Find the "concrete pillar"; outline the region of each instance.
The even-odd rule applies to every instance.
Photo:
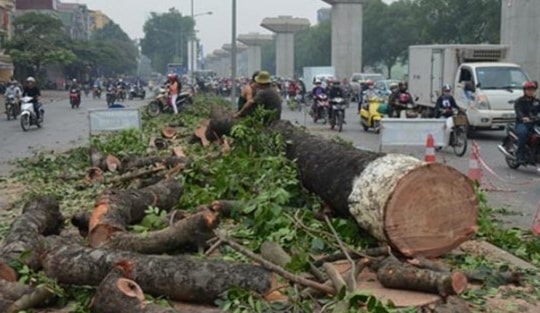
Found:
[[[219,75],[221,77],[228,77],[230,73],[230,63],[229,56],[230,54],[226,51],[222,49],[214,50],[214,54],[219,57],[218,61]]]
[[[245,44],[239,43],[241,44],[237,44],[237,74],[239,74],[238,69],[240,62],[240,57],[242,53],[248,49],[248,48]],[[229,53],[229,56],[232,52],[232,45],[230,44],[224,44],[221,48]]]
[[[540,80],[540,1],[536,0],[503,0],[501,11],[501,43],[510,46],[508,60],[520,64],[533,80]]]
[[[276,37],[276,76],[286,78],[292,78],[294,75],[294,33],[295,33],[310,26],[309,20],[304,18],[294,18],[291,16],[280,16],[276,18],[267,18],[263,19],[261,26],[277,34]]]
[[[332,65],[335,69],[337,78],[341,79],[350,77],[353,72],[361,72],[362,68],[362,50],[363,4],[366,0],[321,0],[332,5],[331,19],[332,23],[332,46],[331,44]]]
[[[249,33],[247,34],[243,34],[238,36],[238,41],[248,46],[247,54],[248,62],[247,71],[249,77],[256,71],[262,70],[262,61],[261,46],[273,40],[273,36],[256,33]]]

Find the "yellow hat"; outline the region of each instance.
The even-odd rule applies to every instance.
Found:
[[[256,76],[255,81],[256,83],[265,84],[269,84],[272,82],[270,73],[266,71],[262,71]]]

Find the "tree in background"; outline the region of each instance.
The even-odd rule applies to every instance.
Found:
[[[295,34],[295,72],[301,76],[303,71],[303,67],[308,66],[331,66],[331,21],[325,21],[300,31]]]
[[[188,59],[187,48],[189,39],[194,36],[194,22],[191,17],[183,16],[176,8],[171,8],[168,12],[160,14],[152,12],[150,17],[145,23],[143,29],[145,35],[141,42],[141,47],[142,53],[150,58],[153,69],[159,72],[164,71],[168,63],[178,63],[187,64]]]
[[[76,59],[75,54],[67,47],[67,43],[64,39],[64,30],[62,22],[58,19],[49,15],[33,12],[18,16],[13,22],[14,32],[13,38],[5,44],[5,48],[8,54],[12,57],[15,67],[15,76],[20,78],[29,75],[33,75],[44,79],[42,70],[43,66],[49,64],[60,64],[64,65],[69,64]],[[43,79],[39,79],[40,83],[46,81]]]

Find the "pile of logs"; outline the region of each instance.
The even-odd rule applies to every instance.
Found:
[[[374,271],[382,285],[389,288],[414,290],[437,294],[444,298],[462,293],[468,286],[467,273],[453,272],[426,259],[443,255],[471,237],[475,233],[478,202],[472,185],[464,175],[442,164],[426,164],[414,158],[398,154],[381,154],[349,148],[309,134],[283,121],[269,127],[288,141],[287,156],[296,161],[302,183],[309,190],[317,194],[337,216],[354,218],[360,226],[381,242],[385,248],[371,251],[352,251],[343,245],[334,230],[334,234],[342,249],[342,256],[323,258],[311,264],[311,274],[296,275],[285,270],[291,256],[275,243],[267,243],[261,247],[261,256],[247,249],[218,229],[220,220],[229,216],[232,202],[218,201],[202,207],[195,213],[177,219],[173,213],[166,228],[141,234],[129,232],[130,226],[141,222],[149,205],[168,212],[173,211],[184,189],[180,182],[165,175],[155,184],[135,189],[108,189],[98,196],[91,212],[79,212],[70,218],[85,240],[77,240],[71,235],[61,235],[64,219],[57,201],[48,196],[36,197],[27,202],[21,214],[12,224],[6,238],[0,245],[0,312],[15,312],[55,301],[51,289],[17,283],[18,275],[14,264],[19,263],[42,272],[62,285],[93,286],[97,289],[90,309],[95,313],[118,312],[188,312],[145,303],[144,293],[174,301],[210,305],[231,287],[240,287],[257,293],[269,300],[285,298],[277,290],[282,288],[275,275],[303,287],[302,297],[336,295],[344,288],[355,291],[359,274],[365,270]],[[88,181],[103,181],[103,171],[118,171],[120,177],[136,177],[139,169],[159,164],[166,169],[184,167],[188,162],[181,149],[176,149],[174,156],[163,158],[136,158],[121,160],[92,151],[92,167],[88,172]],[[206,144],[229,132],[234,122],[231,116],[220,111],[195,134]],[[187,251],[205,251],[208,256],[221,244],[226,244],[259,264],[232,262],[211,258],[202,258],[179,253]],[[337,259],[347,259],[351,270],[341,274],[331,263]],[[192,312],[220,312],[214,307],[199,307]],[[163,131],[164,136],[173,136],[171,129]],[[330,228],[329,215],[324,216]]]

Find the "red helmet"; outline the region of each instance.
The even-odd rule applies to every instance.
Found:
[[[536,90],[538,87],[537,82],[535,81],[526,81],[523,83],[523,87],[524,91],[526,89],[532,89]]]
[[[401,93],[399,96],[399,102],[402,103],[408,103],[410,99],[409,100],[409,95],[406,93]]]
[[[177,80],[177,75],[174,73],[169,73],[167,77],[168,77],[168,80],[173,81],[173,80]]]
[[[374,85],[374,81],[370,79],[369,78],[366,82],[366,85],[369,86],[373,86]]]

